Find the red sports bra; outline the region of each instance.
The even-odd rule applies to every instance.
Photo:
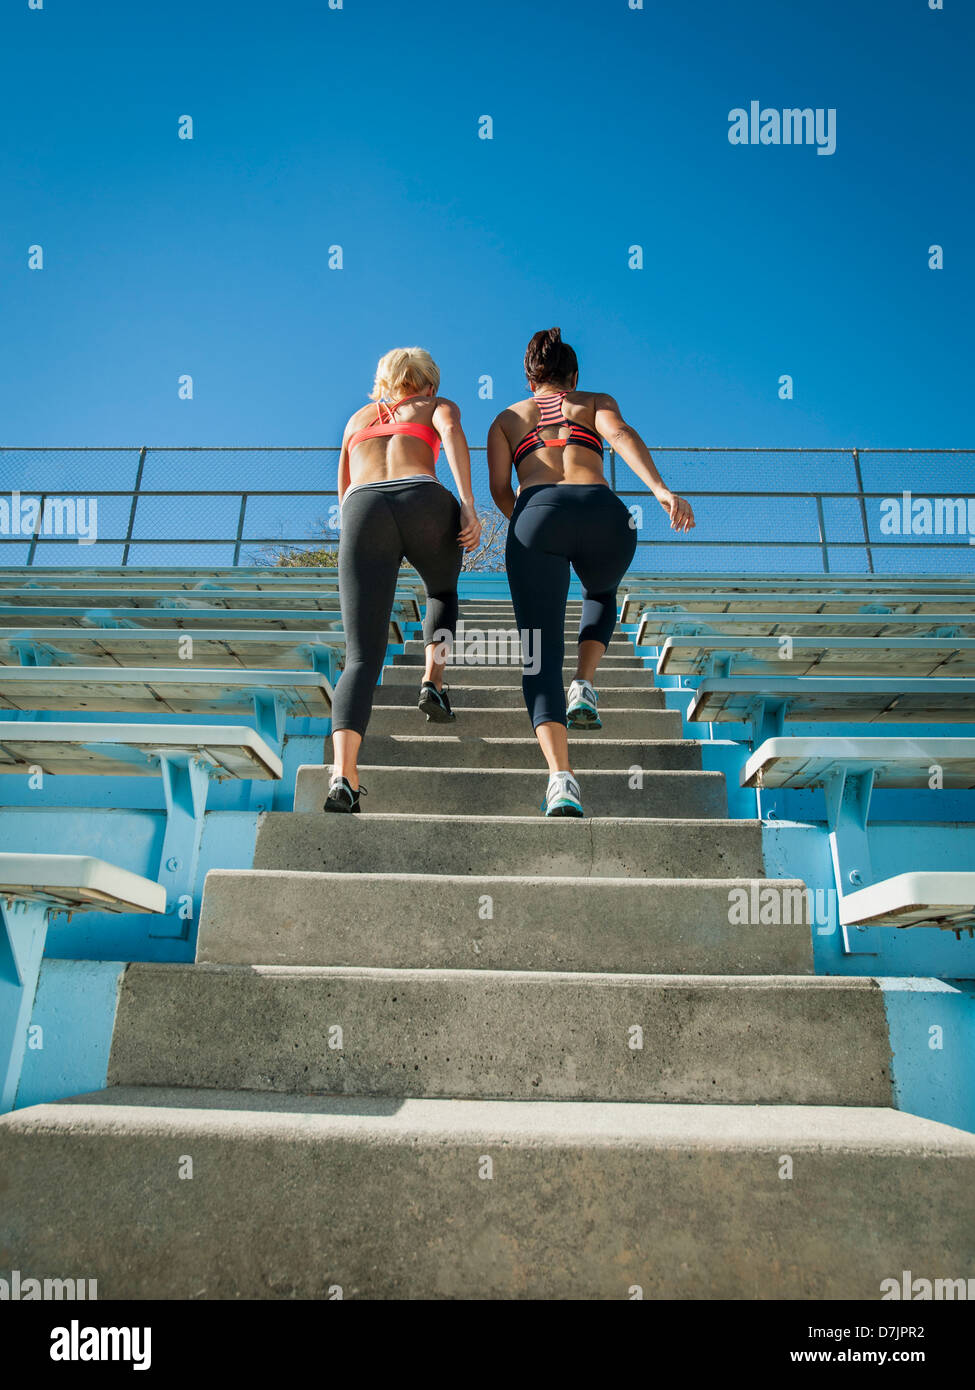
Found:
[[[563,402],[566,392],[533,397],[539,411],[539,423],[522,438],[513,453],[513,463],[516,471],[525,457],[542,447],[553,448],[563,448],[569,444],[575,444],[603,455],[603,443],[599,436],[586,426],[568,420],[564,415]],[[554,439],[544,439],[541,435],[542,428],[568,426],[568,434]]]
[[[437,431],[431,426],[416,422],[400,422],[395,419],[395,411],[402,402],[389,405],[383,402],[378,402],[376,423],[355,432],[349,439],[347,448],[350,455],[355,447],[365,439],[402,434],[413,436],[426,442],[433,452],[433,460],[435,465],[439,455],[441,442]]]

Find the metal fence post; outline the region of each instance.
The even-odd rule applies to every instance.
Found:
[[[859,498],[860,511],[869,573],[874,573],[874,567],[869,532],[869,524],[866,509],[862,477],[858,451],[855,447],[852,451],[855,471],[856,482]]]
[[[43,521],[44,509],[47,493],[41,493],[40,502],[40,507],[35,524],[28,553],[27,563],[28,567],[33,565],[37,543]]]
[[[241,494],[241,499],[233,558],[233,566],[237,567],[239,563],[248,494],[245,492]]]
[[[131,540],[133,535],[137,504],[141,487],[145,460],[147,452],[147,446],[143,446],[140,452],[137,469],[129,518],[122,557],[122,566],[127,566]]]
[[[816,493],[816,503],[819,531],[819,536],[822,552],[824,573],[830,573],[830,566],[827,541],[826,538],[825,525],[822,494]]]

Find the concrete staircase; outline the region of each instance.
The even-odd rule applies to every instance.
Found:
[[[546,782],[513,667],[458,667],[450,684],[458,723],[427,726],[415,708],[422,648],[415,642],[386,670],[363,755],[364,813],[356,818],[321,814],[328,778],[322,766],[300,769],[294,810],[263,819],[252,871],[208,875],[195,966],[131,964],[120,991],[107,1090],[0,1119],[0,1268],[98,1277],[100,1297],[239,1298],[545,1298],[687,1298],[879,1298],[881,1280],[902,1272],[967,1277],[975,1250],[969,1193],[975,1174],[975,1136],[892,1109],[889,1042],[882,992],[872,979],[815,977],[809,926],[731,926],[728,894],[764,879],[759,824],[727,819],[723,779],[707,771],[625,639],[617,637],[600,677],[603,730],[572,738],[588,819],[546,822],[539,810]],[[465,626],[513,627],[510,604],[463,604]]]

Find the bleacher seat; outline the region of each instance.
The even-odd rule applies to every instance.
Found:
[[[188,634],[185,628],[50,628],[0,628],[0,665],[39,665],[101,664],[123,666],[157,664],[171,666]],[[345,634],[340,630],[238,630],[230,625],[224,629],[192,629],[192,662],[214,669],[317,669],[334,680],[345,648]]]
[[[155,589],[129,585],[124,588],[79,585],[75,587],[36,586],[0,589],[4,611],[13,608],[90,608],[95,599],[99,605],[116,608],[196,610],[213,609],[247,609],[255,607],[272,610],[281,608],[324,612],[336,617],[339,609],[337,590],[315,586],[300,588],[229,589],[214,585],[201,589]],[[393,598],[392,615],[404,621],[417,621],[420,615],[416,597],[406,595]]]
[[[866,677],[806,677],[740,676],[704,678],[694,691],[687,712],[687,720],[697,722],[718,721],[751,724],[758,740],[781,732],[784,720],[830,721],[840,723],[882,723],[886,722],[963,723],[975,721],[975,679],[947,677],[920,678]]]
[[[975,582],[969,577],[933,576],[910,579],[826,576],[814,577],[730,576],[696,575],[683,578],[670,575],[629,584],[623,596],[620,613],[622,622],[636,622],[643,611],[665,605],[718,608],[725,604],[746,607],[778,602],[790,596],[799,604],[836,601],[901,606],[911,610],[913,605],[948,601],[950,605],[975,601]]]
[[[182,630],[213,629],[225,624],[232,630],[266,631],[270,630],[305,631],[312,625],[324,631],[341,632],[341,616],[339,612],[276,608],[152,607],[103,608],[94,603],[90,606],[6,605],[0,602],[0,630],[58,626],[73,626],[86,629],[113,627],[135,629],[158,628],[177,628]],[[389,641],[398,645],[404,641],[403,623],[394,616],[389,623]]]
[[[70,913],[91,909],[119,913],[160,913],[166,910],[165,888],[158,883],[92,856],[65,854],[25,854],[0,852],[0,898],[8,903],[20,901]]]
[[[184,755],[198,761],[214,779],[279,779],[282,774],[281,760],[253,728],[230,726],[52,722],[36,720],[0,720],[0,773],[23,774],[36,767],[51,775],[158,776],[161,758]]]
[[[738,605],[731,596],[695,595],[680,603],[661,603],[640,610],[636,640],[638,645],[657,645],[668,636],[680,632],[735,631],[745,635],[762,635],[776,630],[833,631],[846,626],[865,635],[878,635],[887,632],[903,635],[935,634],[943,629],[962,635],[975,629],[975,599],[950,601],[944,596],[920,598],[910,602],[862,603],[848,595],[831,597],[819,594],[805,598],[791,594],[782,599],[750,595],[747,602]]]
[[[0,931],[0,1112],[8,1112],[14,1104],[27,1042],[27,1035],[45,943],[49,914],[54,910],[73,913],[91,910],[126,914],[160,913],[166,911],[165,887],[98,858],[84,855],[0,852],[0,916],[4,930]]]
[[[757,637],[722,634],[713,636],[673,636],[666,639],[657,662],[657,673],[701,678],[710,675],[818,675],[869,676],[889,674],[895,667],[900,677],[975,676],[975,639],[923,637],[789,636],[789,646],[784,648],[778,636]]]
[[[874,788],[929,788],[933,769],[939,769],[937,789],[975,789],[975,738],[932,738],[902,739],[863,737],[828,738],[776,737],[764,741],[749,758],[741,774],[742,785],[760,788],[823,788],[826,794],[827,818],[839,903],[839,919],[841,926],[932,926],[959,932],[975,928],[975,871],[916,869],[882,879],[874,876],[867,833],[871,794]]]
[[[286,716],[329,718],[333,690],[326,677],[314,670],[292,671],[249,669],[197,669],[187,663],[185,668],[175,667],[0,667],[0,710],[123,712],[225,715],[253,714],[257,730],[273,747],[281,747]]]

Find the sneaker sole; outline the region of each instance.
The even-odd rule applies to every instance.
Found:
[[[597,713],[587,709],[578,709],[567,714],[567,727],[574,729],[583,729],[602,728],[602,722]]]
[[[584,818],[584,811],[580,808],[566,806],[562,806],[551,809],[545,812],[546,818]]]
[[[353,814],[361,812],[361,807],[357,804],[351,807],[344,807],[333,803],[325,802],[322,810],[328,813]]]
[[[457,716],[452,712],[448,713],[439,703],[431,699],[425,699],[421,698],[418,702],[418,709],[425,714],[428,722],[443,723],[455,722]]]

